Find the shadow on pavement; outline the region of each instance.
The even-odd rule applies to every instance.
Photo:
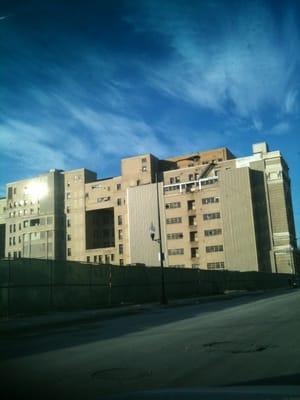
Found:
[[[140,333],[150,328],[154,328],[196,317],[203,316],[212,313],[217,313],[221,311],[260,302],[269,299],[293,295],[298,292],[285,290],[281,292],[269,292],[261,294],[255,294],[206,303],[172,307],[167,307],[158,305],[151,308],[143,307],[138,312],[128,313],[124,315],[99,317],[95,320],[88,319],[84,321],[71,321],[63,326],[49,326],[23,332],[1,335],[0,354],[0,359],[4,360],[51,351],[73,347],[95,342],[99,342],[99,346],[104,341],[135,333]]]

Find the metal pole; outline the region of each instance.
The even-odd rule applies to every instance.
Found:
[[[158,241],[159,245],[160,257],[161,279],[161,304],[165,305],[166,304],[168,303],[165,290],[164,269],[163,261],[162,240],[161,228],[160,209],[159,194],[158,179],[158,175],[157,172],[155,176],[156,178],[156,184],[157,202],[158,222],[158,232],[159,236]]]
[[[8,261],[8,279],[7,296],[7,316],[11,315],[10,314],[10,293],[11,277],[11,261],[9,256]]]

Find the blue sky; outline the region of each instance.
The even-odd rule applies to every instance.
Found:
[[[0,185],[3,194],[6,182],[26,178],[53,168],[69,169],[83,167],[97,171],[99,177],[120,174],[120,158],[141,153],[150,152],[161,158],[173,155],[217,147],[226,146],[237,156],[250,155],[252,142],[267,141],[272,150],[281,150],[289,165],[292,181],[295,218],[300,237],[300,183],[298,174],[300,163],[300,3],[296,1],[203,1],[136,1],[24,0],[0,2],[0,166],[1,170]]]

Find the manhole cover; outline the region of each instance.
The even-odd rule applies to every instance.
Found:
[[[144,370],[136,368],[111,368],[109,369],[103,369],[95,372],[91,374],[91,377],[97,379],[118,381],[129,380],[134,380],[144,378],[149,376],[153,374],[151,370]]]

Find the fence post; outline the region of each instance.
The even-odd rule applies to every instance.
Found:
[[[90,264],[89,267],[89,307],[92,308],[92,296],[91,292],[92,284],[92,264]]]
[[[11,315],[10,314],[10,292],[11,276],[11,261],[9,256],[8,261],[8,277],[7,294],[7,316]]]
[[[112,302],[112,272],[111,265],[109,265],[109,306],[111,306]]]
[[[52,277],[53,273],[53,261],[48,259],[49,271],[49,279],[48,283],[49,287],[49,304],[48,311],[53,309],[53,281]]]

